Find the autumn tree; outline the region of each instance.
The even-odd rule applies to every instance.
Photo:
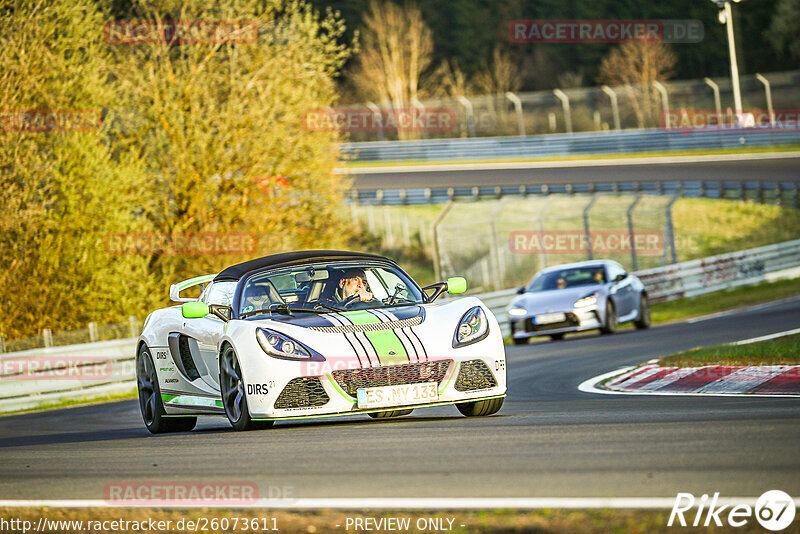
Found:
[[[618,46],[603,58],[600,68],[599,80],[610,85],[624,86],[631,102],[640,127],[658,124],[661,110],[661,97],[652,82],[662,82],[671,77],[676,63],[676,57],[669,46],[657,41],[629,41]]]
[[[407,109],[420,95],[420,84],[422,74],[430,64],[433,50],[433,41],[431,33],[424,21],[420,11],[412,2],[401,6],[387,0],[372,0],[364,18],[361,33],[361,44],[355,68],[352,74],[352,80],[362,98],[390,105],[394,110]],[[400,137],[406,137],[401,130]]]

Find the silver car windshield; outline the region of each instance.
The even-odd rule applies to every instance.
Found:
[[[536,292],[563,289],[574,287],[606,283],[606,277],[604,266],[593,266],[589,267],[571,268],[541,273],[534,278],[526,290],[529,292]]]

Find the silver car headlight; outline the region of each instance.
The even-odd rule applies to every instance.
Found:
[[[516,307],[508,310],[508,315],[514,317],[521,317],[527,314],[527,310],[523,308],[516,308]]]
[[[462,347],[474,343],[483,339],[488,335],[489,329],[488,321],[484,312],[480,306],[476,306],[465,313],[460,320],[454,336],[453,347]]]
[[[307,360],[313,357],[306,348],[298,342],[282,334],[263,328],[256,328],[256,339],[263,350],[269,355],[278,358],[296,360]]]
[[[596,305],[598,293],[593,294],[589,295],[578,300],[574,302],[573,306],[577,308],[587,307],[589,306]]]

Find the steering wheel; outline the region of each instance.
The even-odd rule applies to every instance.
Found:
[[[358,294],[354,294],[342,301],[340,304],[343,308],[348,308],[354,304],[360,301],[360,297]]]

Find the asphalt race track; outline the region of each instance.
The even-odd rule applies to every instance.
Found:
[[[675,497],[677,492],[719,493],[724,497],[757,496],[769,489],[781,489],[794,496],[800,495],[800,399],[604,395],[578,392],[577,385],[595,375],[693,346],[722,343],[796,328],[800,321],[800,298],[698,322],[659,326],[646,331],[624,330],[612,336],[585,335],[563,341],[508,348],[510,389],[504,408],[492,418],[462,418],[453,407],[431,408],[397,420],[377,421],[364,416],[277,424],[273,429],[246,433],[233,432],[225,419],[207,419],[191,433],[151,436],[143,426],[135,400],[0,418],[0,499],[103,499],[103,487],[109,482],[152,481],[245,481],[257,483],[264,498],[272,487],[288,487],[295,497]]]
[[[514,185],[600,183],[646,181],[660,182],[679,181],[725,181],[744,182],[748,181],[795,182],[800,181],[800,157],[762,160],[740,160],[682,163],[607,165],[546,168],[438,171],[418,171],[383,173],[369,173],[353,175],[355,189],[362,190],[444,187],[499,186]]]

